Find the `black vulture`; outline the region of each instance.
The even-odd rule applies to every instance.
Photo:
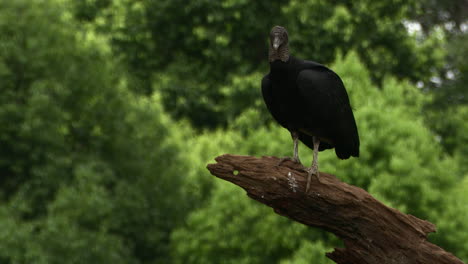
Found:
[[[341,159],[347,159],[351,156],[359,157],[359,135],[348,96],[342,81],[337,74],[325,66],[315,62],[299,59],[289,55],[288,34],[285,28],[280,26],[274,26],[270,33],[269,59],[270,71],[262,80],[262,94],[267,107],[274,119],[282,126],[290,131],[294,145],[294,158],[285,158],[300,163],[298,152],[298,139],[314,151],[312,167],[305,169],[308,173],[306,192],[309,190],[311,175],[315,174],[320,182],[318,167],[318,152],[327,149],[335,148],[336,155]]]

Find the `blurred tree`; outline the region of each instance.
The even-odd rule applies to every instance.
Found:
[[[415,1],[416,3],[411,10],[412,19],[419,22],[422,27],[422,29],[426,34],[430,34],[434,26],[443,25],[446,30],[453,32],[462,32],[464,24],[468,23],[468,3],[464,0],[452,0],[448,1],[428,0],[422,1]]]
[[[458,213],[464,207],[454,201],[464,201],[462,185],[446,198],[459,175],[456,160],[466,172],[466,108],[449,106],[443,111],[427,113],[429,122],[454,160],[443,153],[438,140],[421,120],[422,105],[432,102],[407,82],[387,77],[388,73],[403,79],[427,81],[440,69],[446,52],[440,48],[444,34],[410,38],[402,23],[420,3],[415,1],[296,1],[250,2],[242,0],[197,1],[63,0],[0,1],[0,202],[0,263],[62,263],[64,258],[71,263],[202,263],[234,262],[239,263],[295,263],[310,262],[338,243],[330,235],[295,224],[246,199],[242,192],[207,178],[206,164],[212,157],[227,152],[258,155],[291,155],[292,144],[287,131],[271,123],[260,96],[260,78],[267,70],[267,33],[273,24],[282,24],[290,28],[295,55],[327,63],[334,61],[338,50],[345,54],[354,49],[358,52],[336,61],[334,67],[343,78],[351,96],[362,139],[362,158],[339,162],[330,150],[319,157],[322,168],[366,189],[393,206],[439,224],[444,231],[433,239],[464,259],[467,255],[466,248],[455,243],[463,240],[466,216]],[[463,69],[464,40],[459,41],[447,52],[458,69]],[[454,71],[454,90],[463,91],[465,70]],[[185,120],[175,124],[163,111],[163,106],[174,116]],[[191,131],[190,122],[200,128],[219,126],[216,130]],[[456,102],[467,99],[451,93],[444,93]],[[285,229],[282,235],[271,235],[278,229]],[[301,153],[311,153],[302,146]],[[243,236],[246,231],[257,236]]]
[[[430,236],[430,237],[435,243],[446,246],[444,248],[457,255],[461,259],[467,262],[468,258],[468,244],[464,242],[468,240],[468,220],[468,195],[466,190],[468,189],[468,176],[466,173],[464,179],[460,181],[456,188],[448,194],[444,202],[445,202],[449,205],[441,216],[438,222],[438,229],[437,233]]]
[[[468,172],[468,166],[466,161],[468,158],[468,152],[466,146],[468,143],[468,137],[466,136],[468,115],[468,62],[466,58],[468,55],[468,31],[461,33],[455,33],[449,36],[447,47],[447,62],[444,68],[440,73],[440,78],[434,78],[435,82],[424,89],[431,94],[432,100],[427,104],[425,113],[426,122],[439,136],[442,144],[447,152],[458,157],[461,166],[465,172]]]
[[[462,170],[465,174],[468,173],[468,165],[467,161],[468,157],[468,136],[466,132],[468,129],[468,123],[466,122],[468,119],[468,105],[455,105],[444,109],[436,111],[426,111],[427,123],[438,133],[441,143],[446,151],[457,159]]]
[[[193,212],[187,220],[186,226],[175,231],[172,236],[174,263],[278,263],[282,259],[288,259],[294,251],[302,247],[313,248],[316,254],[305,253],[303,249],[296,253],[295,259],[301,258],[312,259],[316,257],[324,258],[323,254],[324,250],[331,250],[330,241],[337,242],[328,234],[310,229],[303,225],[292,222],[273,213],[271,209],[246,198],[243,191],[234,186],[218,181],[208,201],[201,207]],[[304,239],[307,237],[316,241],[318,245],[311,245],[311,241]],[[322,239],[327,241],[328,246],[324,247],[323,243],[317,241]]]
[[[69,2],[74,6],[70,10],[74,16],[78,21],[87,22],[93,22],[100,17],[103,11],[104,10],[111,7],[113,0],[73,0]]]
[[[105,39],[90,32],[86,32],[72,19],[64,1],[20,0],[0,2],[0,121],[0,202],[0,237],[4,243],[0,247],[0,262],[5,263],[63,263],[64,259],[69,263],[169,263],[168,241],[171,231],[182,219],[187,209],[181,188],[184,165],[180,158],[184,128],[174,125],[162,111],[160,98],[156,96],[144,98],[137,97],[128,91],[125,75],[113,58]],[[23,19],[16,19],[19,13]]]
[[[243,109],[243,105],[253,102],[252,92],[239,91],[236,83],[237,77],[259,72],[266,73],[268,67],[267,58],[268,43],[267,39],[270,28],[276,24],[282,24],[290,30],[292,50],[295,55],[330,64],[339,50],[345,53],[352,49],[356,50],[367,67],[371,69],[371,76],[379,85],[388,74],[414,81],[427,81],[432,72],[442,67],[443,54],[436,52],[442,43],[433,39],[422,42],[410,36],[402,22],[408,18],[410,7],[416,6],[417,1],[372,1],[368,0],[331,2],[314,0],[302,1],[257,1],[231,0],[215,1],[197,0],[181,5],[180,1],[137,1],[121,0],[115,2],[107,8],[102,8],[101,1],[86,1],[88,9],[94,3],[93,11],[100,10],[100,15],[95,20],[98,28],[110,35],[115,53],[122,57],[133,76],[137,93],[149,94],[154,90],[162,91],[164,107],[176,118],[187,118],[197,127],[212,127],[223,125],[237,117],[240,112],[230,110],[225,103],[233,98],[243,98],[236,101],[236,109]],[[224,93],[222,87],[235,88],[228,93]],[[109,21],[103,25],[102,20]]]
[[[164,107],[177,119],[187,119],[198,128],[226,125],[234,120],[250,106],[262,109],[259,100],[259,80],[267,71],[267,33],[273,24],[283,24],[290,30],[293,54],[325,63],[333,62],[338,50],[345,54],[350,50],[356,50],[361,60],[366,66],[373,82],[381,86],[389,75],[419,83],[434,100],[427,101],[426,122],[440,137],[446,151],[453,153],[453,144],[446,142],[460,142],[457,146],[464,146],[463,139],[450,127],[463,127],[455,122],[461,119],[450,115],[464,111],[456,109],[458,104],[466,104],[467,92],[466,86],[467,64],[465,59],[468,48],[465,26],[467,19],[464,0],[445,1],[373,1],[369,0],[349,1],[295,1],[251,2],[240,0],[211,1],[199,0],[184,4],[182,9],[178,1],[137,1],[121,0],[109,2],[104,0],[89,0],[85,1],[74,1],[76,10],[75,15],[111,38],[114,54],[122,58],[131,74],[131,87],[139,93],[148,94],[155,90],[162,92]],[[422,32],[407,29],[411,24],[422,25]],[[255,125],[263,125],[264,117]]]
[[[468,63],[466,59],[468,55],[468,3],[464,0],[439,1],[435,0],[429,1],[417,1],[410,10],[410,20],[416,27],[420,26],[419,38],[429,38],[434,35],[441,35],[442,31],[446,42],[444,48],[446,51],[444,62],[444,66],[437,71],[432,73],[432,80],[424,85],[425,90],[433,95],[433,99],[426,109],[427,116],[427,122],[432,129],[441,136],[443,146],[449,153],[453,153],[454,149],[453,142],[460,142],[459,147],[467,143],[463,136],[461,138],[457,137],[458,132],[453,130],[453,128],[463,126],[463,124],[454,124],[463,117],[464,109],[468,102],[468,90],[466,87],[468,83]],[[461,117],[456,115],[461,113]]]

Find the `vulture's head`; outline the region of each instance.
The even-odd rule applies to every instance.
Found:
[[[270,34],[269,60],[271,62],[278,60],[285,62],[289,59],[288,35],[287,31],[284,27],[280,26],[274,26],[271,31]]]

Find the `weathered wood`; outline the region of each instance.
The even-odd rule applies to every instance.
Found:
[[[276,213],[309,226],[318,227],[333,233],[344,241],[345,248],[337,248],[332,252],[326,254],[329,258],[340,264],[391,264],[426,264],[430,263],[451,264],[463,264],[461,260],[437,246],[427,241],[427,234],[436,230],[435,226],[431,223],[411,215],[405,214],[384,205],[362,189],[342,182],[332,175],[320,172],[320,182],[313,176],[308,194],[304,193],[307,173],[302,170],[302,166],[289,161],[285,162],[278,166],[279,159],[275,157],[261,157],[241,156],[226,154],[216,158],[217,163],[208,165],[209,171],[215,176],[233,183],[241,187],[247,191],[248,196],[273,208]]]

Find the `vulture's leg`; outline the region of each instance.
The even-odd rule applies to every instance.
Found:
[[[279,166],[284,162],[288,160],[301,164],[298,154],[298,148],[299,138],[299,134],[296,132],[291,132],[291,136],[293,140],[294,149],[293,158],[287,157],[282,158],[279,162],[278,165]]]
[[[298,154],[298,150],[299,136],[297,132],[293,132],[292,134],[293,140],[294,150],[293,157],[293,161],[295,161],[297,163],[301,163]]]
[[[306,194],[307,193],[310,187],[311,174],[312,175],[316,175],[317,178],[320,183],[320,180],[318,166],[318,156],[320,140],[314,136],[313,139],[313,144],[314,148],[312,166],[307,170],[308,174],[306,190]]]

